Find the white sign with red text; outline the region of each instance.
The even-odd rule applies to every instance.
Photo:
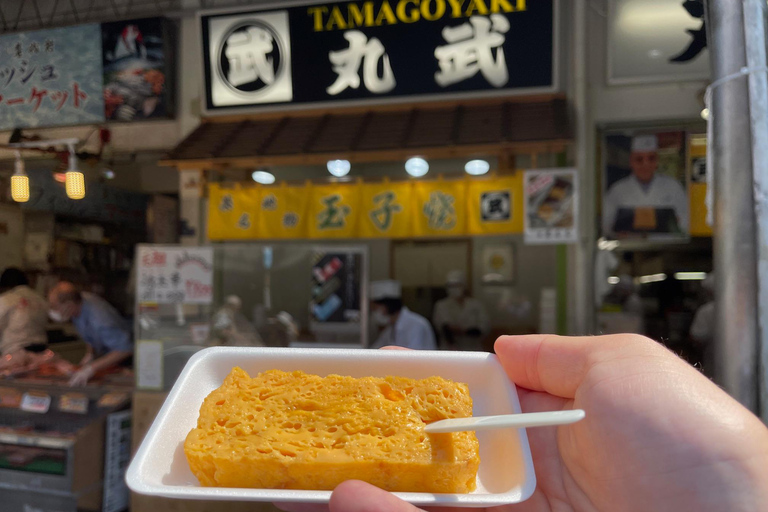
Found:
[[[140,304],[154,303],[159,304],[211,304],[213,297],[213,248],[203,247],[156,246],[147,245],[138,247],[137,300]]]

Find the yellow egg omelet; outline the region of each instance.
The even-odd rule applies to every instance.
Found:
[[[398,377],[376,378],[356,378],[332,375],[325,378],[300,372],[267,371],[252,378],[242,369],[234,368],[221,386],[204,399],[196,428],[187,435],[184,448],[191,470],[203,486],[286,489],[331,490],[347,479],[363,480],[388,491],[446,493],[467,493],[474,490],[479,463],[478,442],[475,433],[425,434],[425,424],[448,418],[472,416],[472,402],[467,385],[436,377],[419,380]]]

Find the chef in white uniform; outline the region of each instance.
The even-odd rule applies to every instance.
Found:
[[[667,209],[674,210],[678,226],[683,232],[688,233],[689,216],[688,207],[688,197],[684,188],[679,181],[669,176],[658,174],[658,138],[654,135],[633,137],[630,157],[631,175],[613,184],[608,191],[604,202],[603,223],[604,234],[615,234],[615,225],[618,212],[622,209],[634,210],[637,223],[638,209],[648,209],[652,210]]]
[[[378,338],[371,348],[380,348],[384,346],[398,346],[412,349],[427,350],[433,350],[437,348],[433,330],[428,320],[420,315],[412,312],[402,304],[402,292],[401,285],[398,281],[390,280],[372,282],[370,295],[371,301],[371,320],[382,329]]]
[[[441,348],[454,348],[460,350],[474,350],[478,351],[483,349],[483,340],[489,331],[489,319],[485,308],[479,300],[469,296],[466,290],[466,284],[463,272],[455,270],[448,273],[446,281],[446,288],[448,297],[437,302],[433,314],[433,321],[438,333]]]

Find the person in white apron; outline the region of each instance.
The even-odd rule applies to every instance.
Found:
[[[446,280],[446,288],[448,297],[437,302],[434,309],[433,321],[438,333],[441,348],[464,350],[483,350],[483,341],[489,330],[489,319],[484,305],[478,300],[467,294],[464,273],[455,270],[449,273]]]
[[[630,158],[632,174],[613,184],[608,191],[604,202],[603,229],[605,234],[613,236],[623,233],[651,232],[672,234],[676,232],[687,233],[689,224],[688,197],[684,188],[679,181],[669,176],[658,173],[658,138],[654,135],[633,137]],[[675,219],[665,218],[664,214],[672,211]]]

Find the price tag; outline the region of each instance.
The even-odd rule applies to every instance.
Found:
[[[48,412],[51,404],[51,396],[43,393],[34,393],[28,392],[23,395],[21,402],[20,409],[29,412],[39,413],[43,414]]]
[[[97,403],[98,407],[113,407],[122,404],[128,400],[128,395],[124,393],[107,393],[100,398]]]
[[[60,411],[80,414],[87,414],[89,403],[88,397],[86,395],[79,393],[67,393],[59,397],[58,408]]]

